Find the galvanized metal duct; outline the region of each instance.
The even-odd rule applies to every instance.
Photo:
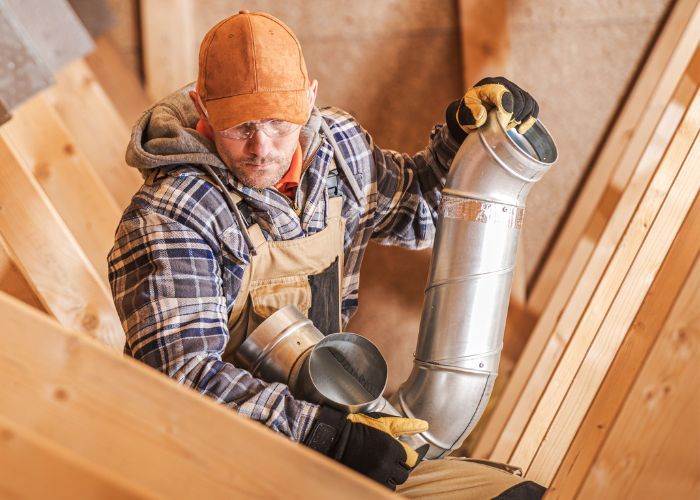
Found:
[[[539,121],[522,136],[513,129],[506,131],[499,122],[495,111],[491,111],[486,125],[467,137],[454,159],[443,192],[413,369],[409,377],[389,401],[402,415],[428,420],[430,429],[411,440],[412,445],[430,444],[427,458],[439,458],[461,445],[483,413],[497,375],[517,247],[523,216],[526,197],[530,189],[556,161],[557,151],[553,139]]]

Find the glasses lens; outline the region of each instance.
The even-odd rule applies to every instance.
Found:
[[[270,137],[279,137],[287,135],[291,133],[298,128],[298,125],[290,122],[279,120],[267,120],[269,121],[262,122],[261,125],[262,130]]]
[[[300,125],[285,121],[279,120],[267,120],[259,122],[247,122],[237,126],[218,132],[224,137],[229,139],[242,140],[248,139],[253,136],[256,130],[260,129],[269,137],[281,137],[290,134],[299,128]]]

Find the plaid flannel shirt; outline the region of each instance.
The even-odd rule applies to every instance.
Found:
[[[109,255],[109,276],[114,300],[126,334],[125,352],[182,383],[298,442],[304,440],[318,412],[318,406],[292,397],[286,385],[258,380],[247,371],[221,360],[229,337],[226,323],[250,257],[240,230],[221,193],[201,176],[203,172],[195,165],[176,162],[182,155],[174,155],[171,167],[154,182],[146,182],[134,196],[117,229],[114,246]],[[421,250],[432,244],[441,188],[458,145],[450,136],[446,126],[436,125],[426,149],[412,156],[378,148],[365,130],[349,115],[339,109],[314,109],[312,120],[324,118],[366,198],[361,207],[343,176],[339,175],[339,194],[344,198],[342,214],[346,218],[342,310],[344,324],[357,309],[360,267],[369,240]],[[302,178],[295,202],[304,209],[298,217],[289,200],[274,189],[256,190],[240,184],[212,158],[231,189],[238,191],[245,200],[248,213],[269,240],[286,240],[305,237],[325,228],[327,195],[324,181],[333,152],[329,142],[315,128],[316,148],[305,152],[311,161]],[[147,140],[159,140],[152,133],[132,136],[131,148],[140,151]],[[195,118],[168,109],[169,119],[184,122]],[[177,134],[195,135],[192,123],[181,123]],[[126,155],[133,166],[142,167],[134,153]],[[141,123],[153,127],[154,117]]]

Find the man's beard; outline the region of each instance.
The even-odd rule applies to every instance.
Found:
[[[229,168],[237,179],[246,186],[257,189],[263,189],[274,186],[284,175],[289,168],[291,160],[291,155],[287,156],[272,156],[247,158],[243,160],[226,159],[226,163]],[[262,165],[274,162],[274,165],[266,167],[264,171],[255,170],[255,165]]]

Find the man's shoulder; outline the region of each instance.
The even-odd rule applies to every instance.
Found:
[[[221,209],[226,205],[222,194],[202,170],[193,165],[177,165],[153,174],[147,179],[133,198],[131,204],[126,210],[123,218],[139,217],[146,213],[155,213],[179,223],[184,224],[194,229],[221,231],[221,227],[217,229],[212,226],[230,225],[232,218],[229,212]]]
[[[340,134],[345,133],[346,135],[353,134],[359,135],[363,133],[363,131],[357,119],[345,110],[336,107],[328,106],[319,109],[323,118],[335,134]]]

